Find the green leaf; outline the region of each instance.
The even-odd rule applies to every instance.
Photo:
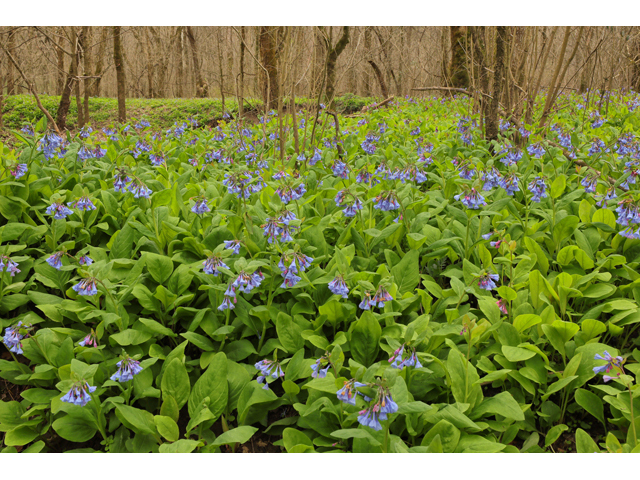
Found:
[[[154,416],[148,411],[121,404],[116,404],[116,414],[122,423],[129,428],[139,433],[155,436],[158,432],[154,420]]]
[[[519,315],[515,318],[513,322],[513,326],[517,329],[519,333],[522,333],[529,328],[542,322],[542,320],[540,316],[532,314],[522,314],[524,315]]]
[[[168,395],[174,399],[179,410],[187,403],[191,388],[189,377],[186,368],[181,360],[176,358],[172,360],[168,367],[167,366],[162,377],[161,388],[163,398]]]
[[[575,375],[572,375],[561,379],[554,383],[550,385],[546,393],[542,397],[543,400],[547,400],[552,394],[562,389],[572,382],[575,379],[579,377]]]
[[[452,349],[449,352],[446,364],[451,380],[451,388],[453,395],[457,402],[471,404],[471,408],[482,401],[483,395],[481,387],[474,383],[479,380],[479,376],[475,367],[465,359],[461,352]]]
[[[213,357],[206,371],[202,374],[193,387],[188,400],[188,406],[189,414],[192,418],[198,412],[202,405],[205,398],[209,398],[208,407],[214,415],[216,419],[223,413],[227,404],[228,398],[227,367],[227,359],[225,354],[220,352]]]
[[[286,428],[283,432],[283,443],[288,453],[296,446],[300,445],[304,445],[309,446],[313,448],[313,442],[304,433],[292,428]]]
[[[176,442],[179,438],[179,430],[178,426],[174,420],[168,416],[156,415],[154,418],[154,422],[160,435],[170,442]]]
[[[474,415],[482,415],[488,413],[500,415],[515,421],[524,421],[525,418],[521,408],[513,397],[510,392],[502,392],[494,396],[486,399],[478,406],[473,411]]]
[[[502,346],[502,351],[506,358],[511,362],[517,362],[524,361],[535,356],[535,352],[523,348],[507,346]]]
[[[224,433],[217,437],[211,445],[214,446],[225,445],[227,444],[238,443],[242,444],[250,440],[253,435],[258,431],[258,428],[249,426],[241,426],[230,430]]]
[[[156,282],[162,284],[170,277],[173,272],[173,262],[169,257],[147,252],[144,254],[146,258],[145,263],[148,271]]]
[[[372,436],[366,429],[362,428],[352,428],[350,429],[344,429],[333,431],[331,434],[332,437],[343,439],[356,438],[365,439],[370,442],[374,446],[379,446],[382,444]]]
[[[604,406],[602,400],[597,395],[590,391],[583,389],[579,389],[575,391],[575,399],[578,404],[602,423],[605,424],[604,415]]]
[[[97,431],[95,424],[86,418],[69,414],[55,420],[52,425],[53,429],[63,438],[70,441],[80,443],[86,442],[92,438]]]
[[[134,234],[134,229],[127,223],[122,229],[117,232],[114,236],[113,242],[111,246],[110,255],[112,259],[123,258],[130,259],[133,246]]]
[[[5,435],[4,444],[8,446],[23,446],[31,442],[40,436],[38,432],[34,428],[26,426],[24,426],[8,431]]]
[[[400,295],[413,291],[419,283],[420,279],[419,271],[420,257],[418,250],[410,250],[397,265],[391,269],[391,273],[394,277],[395,282],[398,287],[398,291]]]
[[[548,431],[545,437],[545,447],[548,447],[554,443],[560,436],[563,432],[569,429],[566,425],[562,424],[553,427]]]
[[[448,421],[443,419],[434,425],[427,433],[422,440],[421,445],[426,446],[430,446],[435,438],[439,437],[441,443],[442,451],[445,453],[453,453],[455,450],[460,438],[460,430],[453,425]]]
[[[566,175],[560,175],[555,178],[551,185],[550,192],[551,197],[555,199],[560,197],[563,193],[566,187]]]
[[[122,346],[139,345],[151,339],[153,334],[139,330],[128,329],[119,333],[111,335],[109,339]]]
[[[203,445],[202,441],[191,440],[181,439],[176,442],[172,443],[167,443],[160,445],[159,450],[160,453],[190,453],[194,451],[198,447]]]
[[[397,413],[401,414],[405,414],[422,413],[428,411],[432,409],[432,407],[420,401],[411,401],[413,402],[404,403],[399,406]]]
[[[350,347],[354,360],[368,367],[375,363],[379,349],[379,343],[381,336],[382,330],[377,320],[372,313],[367,311],[363,313],[359,320],[357,321],[353,330],[350,343]]]
[[[304,340],[301,335],[302,329],[293,321],[292,317],[283,312],[279,312],[276,319],[276,329],[278,337],[283,347],[289,352],[296,352],[304,347]]]
[[[600,450],[595,442],[585,431],[580,428],[577,428],[575,437],[577,453],[599,453]]]

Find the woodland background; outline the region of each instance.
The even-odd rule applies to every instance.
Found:
[[[92,97],[118,97],[123,101],[118,114],[121,121],[126,120],[125,98],[221,98],[223,112],[227,101],[245,100],[237,105],[239,115],[257,99],[272,109],[286,108],[287,99],[302,97],[332,102],[334,97],[348,93],[368,97],[433,95],[435,90],[474,96],[474,108],[481,110],[491,138],[498,113],[506,117],[544,123],[560,95],[572,89],[582,92],[623,88],[640,90],[640,27],[464,27],[395,27],[373,26],[333,27],[262,26],[218,27],[101,27],[82,26],[38,27],[0,27],[0,103],[12,95],[30,93],[59,96],[57,108],[51,114],[60,130],[67,128],[66,116],[73,101],[77,110],[77,127],[90,120],[89,102]],[[548,92],[537,118],[533,119],[535,97],[542,91]]]

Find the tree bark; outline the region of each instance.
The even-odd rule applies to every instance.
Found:
[[[371,66],[375,74],[381,89],[382,95],[384,98],[388,98],[389,94],[388,89],[381,71],[377,65],[371,58],[368,62]]]
[[[239,87],[239,91],[238,108],[239,112],[238,114],[240,118],[244,117],[244,61],[245,53],[246,31],[246,27],[241,25],[240,59]]]
[[[365,69],[363,76],[363,84],[364,96],[369,97],[372,95],[372,87],[371,76],[368,70],[369,69]],[[370,27],[366,26],[364,28],[364,42],[365,58],[371,58],[371,36]]]
[[[57,90],[56,88],[57,95],[62,95],[64,89],[65,81],[64,56],[64,52],[60,47],[55,47],[57,59],[57,73],[56,77],[57,81]],[[62,32],[64,27],[57,27],[59,38],[62,36]]]
[[[196,40],[193,31],[192,27],[188,26],[186,28],[186,34],[190,44],[194,71],[196,91],[196,97],[203,98],[208,96],[208,85],[204,82],[201,71]],[[218,38],[218,43],[221,41]]]
[[[276,44],[276,35],[277,27],[269,27],[261,26],[259,34],[260,56],[260,62],[265,68],[267,72],[262,74],[263,96],[266,110],[276,109],[278,105],[279,89]]]
[[[492,93],[492,98],[486,110],[485,123],[485,133],[486,139],[490,141],[497,140],[499,128],[498,123],[498,113],[499,101],[501,97],[503,84],[504,68],[505,55],[508,39],[509,27],[505,26],[498,26],[495,39],[496,48],[494,73]]]
[[[469,75],[466,62],[466,51],[467,26],[450,26],[451,58],[449,69],[449,81],[454,88],[463,88],[465,89],[469,87]]]
[[[71,95],[74,82],[77,76],[77,33],[74,27],[71,27],[71,50],[72,56],[68,73],[56,116],[56,124],[61,131],[66,130],[66,121],[71,102]]]
[[[108,27],[103,26],[101,32],[100,42],[99,47],[94,76],[98,77],[94,81],[93,85],[92,94],[94,96],[99,97],[101,93],[101,83],[104,67],[104,60],[106,53],[107,45],[108,39],[107,41]]]
[[[81,83],[79,78],[77,78],[74,84],[74,91],[77,113],[77,124],[78,128],[82,128],[85,124],[84,112],[80,92],[80,85]],[[75,68],[78,75],[76,76],[80,77],[82,61],[83,59],[83,46],[85,42],[86,27],[82,27],[77,39],[76,55],[73,57],[76,64]]]
[[[183,88],[184,78],[184,30],[182,26],[178,26],[176,30],[176,34],[177,54],[178,58],[177,77],[177,98],[183,98],[184,94]]]
[[[15,95],[16,90],[15,86],[14,66],[10,61],[7,67],[7,72],[6,76],[7,80],[7,95]],[[15,31],[11,30],[8,36],[7,43],[7,48],[14,56],[15,44]]]
[[[341,37],[335,46],[336,47],[332,47],[329,38],[325,36],[325,41],[327,50],[326,71],[326,84],[325,91],[330,110],[335,110],[335,88],[336,66],[337,59],[344,50],[350,40],[349,33],[350,26],[343,26],[343,32]]]
[[[118,111],[118,118],[121,123],[126,122],[126,89],[125,78],[124,63],[121,39],[121,26],[114,26],[113,29],[114,61],[116,71],[117,85]]]

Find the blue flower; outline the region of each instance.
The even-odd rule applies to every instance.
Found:
[[[121,171],[117,171],[114,177],[114,190],[117,192],[123,192],[124,194],[125,188],[127,183],[131,181],[131,179],[125,172]]]
[[[330,367],[330,363],[324,369],[320,368],[321,366],[322,359],[319,359],[312,365],[311,366],[312,371],[313,369],[312,378],[325,378],[328,371]]]
[[[75,292],[82,296],[92,296],[98,294],[96,283],[96,279],[91,277],[83,279],[77,284],[72,287]]]
[[[240,240],[224,240],[224,244],[226,249],[232,250],[233,255],[234,254],[239,254],[239,253],[241,246]]]
[[[348,296],[349,290],[346,284],[342,275],[337,275],[330,283],[329,281],[328,287],[333,294],[340,295],[345,299],[349,297]]]
[[[147,198],[151,195],[152,191],[138,180],[134,180],[131,184],[128,185],[128,189],[134,196],[134,198]]]
[[[72,214],[74,212],[62,204],[58,202],[54,202],[46,209],[46,213],[53,215],[55,219],[63,219]]]
[[[113,381],[117,381],[123,383],[128,381],[133,380],[133,377],[142,371],[143,367],[140,366],[140,362],[131,358],[127,357],[117,363],[118,370],[109,378]]]
[[[61,259],[64,254],[63,250],[55,253],[48,258],[47,258],[46,262],[52,267],[59,270],[62,266],[62,264]]]
[[[218,276],[220,272],[219,272],[218,268],[224,268],[228,270],[230,268],[223,262],[222,258],[217,255],[213,255],[208,258],[203,262],[204,268],[203,270],[205,274],[213,274],[214,276]]]
[[[499,276],[495,274],[490,274],[486,273],[481,275],[478,280],[478,284],[479,288],[490,291],[491,290],[497,288],[497,286],[495,282],[499,280]]]
[[[542,177],[538,176],[528,185],[528,189],[533,193],[532,201],[539,203],[542,198],[546,198],[548,196],[546,192],[547,185]]]
[[[469,192],[464,194],[465,195],[459,194],[454,196],[454,200],[459,200],[462,195],[462,202],[467,208],[472,209],[478,209],[482,206],[487,204],[484,199],[473,187]]]
[[[84,255],[79,258],[78,263],[81,265],[90,265],[94,262],[93,261],[89,256],[85,255]]]
[[[374,411],[374,407],[360,411],[357,420],[361,425],[367,426],[377,431],[381,431],[382,427],[379,420],[386,420],[386,414],[379,412]]]
[[[91,401],[91,397],[88,393],[92,393],[98,388],[94,386],[90,386],[85,381],[84,384],[79,383],[72,387],[70,391],[59,399],[63,402],[70,403],[83,407]]]
[[[15,163],[9,170],[10,174],[14,176],[15,179],[18,179],[25,175],[28,169],[26,164],[19,164]]]
[[[341,389],[337,391],[337,398],[341,401],[350,405],[356,406],[357,387],[365,387],[366,384],[358,382],[353,379],[347,381],[345,381],[344,385]]]
[[[10,259],[8,256],[2,255],[4,256],[0,256],[0,271],[5,270],[10,273],[10,277],[14,277],[16,273],[20,273],[22,271],[17,268],[19,264]]]
[[[72,202],[67,203],[68,206],[77,208],[82,211],[96,210],[96,207],[88,196],[83,196]]]
[[[7,327],[5,330],[5,334],[2,338],[3,343],[7,346],[11,352],[18,354],[23,354],[21,341],[24,337],[19,331],[23,323],[19,320],[18,324],[12,327]]]
[[[620,356],[612,357],[605,349],[604,356],[599,354],[595,354],[594,358],[597,360],[603,360],[607,362],[605,365],[594,367],[593,368],[594,373],[609,373],[612,369],[617,368],[621,369],[624,362],[624,358]]]
[[[191,209],[192,212],[199,215],[205,213],[210,212],[210,209],[207,204],[207,200],[205,199],[199,199]]]
[[[234,293],[234,296],[226,296],[225,294],[223,301],[219,307],[218,305],[218,311],[223,311],[227,309],[231,310],[235,308],[234,304],[238,301],[237,300]]]

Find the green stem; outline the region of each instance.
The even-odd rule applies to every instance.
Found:
[[[230,319],[230,309],[226,309],[225,314],[226,315],[225,326],[228,326]],[[224,336],[220,347],[219,352],[222,352],[226,341],[226,333],[225,336]]]
[[[388,444],[389,430],[390,424],[389,426],[389,421],[388,419],[385,423],[384,427],[385,429],[385,433],[383,449],[383,453],[388,453]]]
[[[634,412],[633,405],[633,396],[631,388],[631,384],[627,384],[630,396],[630,409],[631,421],[633,436],[633,447],[635,448],[637,444],[637,436],[636,429]]]

